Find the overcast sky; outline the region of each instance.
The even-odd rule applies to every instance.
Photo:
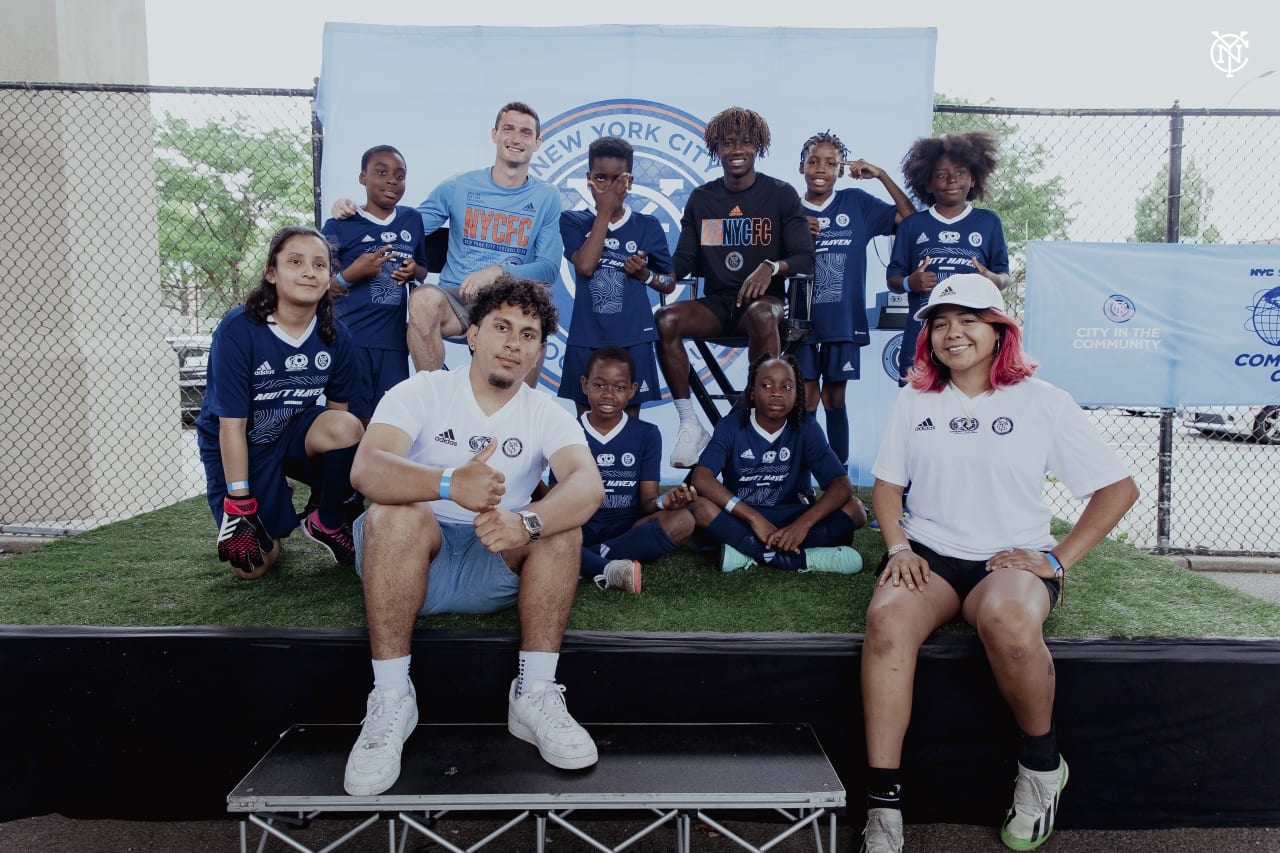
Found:
[[[1077,0],[1052,4],[1005,1],[964,3],[915,0],[894,3],[792,4],[754,0],[736,4],[715,4],[685,0],[604,3],[599,0],[560,0],[541,2],[440,0],[357,4],[347,0],[223,0],[218,3],[194,3],[189,0],[146,0],[151,83],[158,84],[307,88],[320,71],[322,30],[326,21],[417,26],[564,26],[614,24],[840,27],[936,27],[938,34],[935,89],[953,96],[1005,106],[1051,107],[1168,107],[1178,98],[1184,107],[1280,107],[1280,72],[1280,57],[1280,12],[1274,0],[1181,0],[1160,4],[1123,4],[1114,0]],[[1229,77],[1210,60],[1215,31],[1223,36],[1244,34],[1249,47],[1238,46],[1246,65]],[[590,66],[592,56],[563,60],[582,70]]]

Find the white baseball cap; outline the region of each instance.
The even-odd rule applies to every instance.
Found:
[[[985,276],[975,273],[965,273],[950,276],[937,284],[932,291],[928,303],[914,314],[915,320],[925,320],[933,310],[944,305],[955,305],[976,310],[995,309],[1003,313],[1005,305],[1000,290]]]

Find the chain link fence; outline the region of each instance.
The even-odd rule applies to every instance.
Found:
[[[209,334],[219,318],[256,280],[268,236],[282,225],[317,220],[319,136],[309,90],[245,90],[0,84],[0,307],[6,320],[0,355],[0,530],[73,531],[203,493],[204,479],[190,425],[202,394]],[[1004,219],[1013,265],[1012,309],[1019,312],[1027,242],[1038,239],[1109,242],[1166,240],[1172,163],[1181,241],[1224,243],[1280,241],[1280,110],[1045,110],[938,104],[934,132],[988,129],[1001,139],[1001,162],[986,203]],[[1125,458],[1144,493],[1118,533],[1135,545],[1161,550],[1280,554],[1280,530],[1273,520],[1280,497],[1280,420],[1275,407],[1178,411],[1099,409],[1091,413],[1100,431]],[[1072,520],[1081,508],[1051,479],[1048,489],[1057,514]],[[1162,437],[1169,450],[1161,476]],[[1162,485],[1170,498],[1158,513]]]

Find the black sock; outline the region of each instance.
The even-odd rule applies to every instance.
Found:
[[[1060,759],[1056,746],[1056,733],[1052,726],[1046,734],[1038,736],[1032,736],[1020,732],[1019,762],[1029,770],[1040,772],[1052,771],[1059,766]]]
[[[900,768],[868,768],[867,809],[886,808],[901,810],[901,773]]]

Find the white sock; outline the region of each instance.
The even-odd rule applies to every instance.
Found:
[[[559,653],[520,650],[519,655],[519,668],[516,695],[524,693],[527,687],[538,681],[554,682]]]
[[[678,399],[673,397],[673,402],[678,414],[680,425],[690,421],[696,421],[696,416],[693,409],[691,398]]]
[[[374,690],[380,693],[389,690],[394,690],[398,698],[409,694],[411,687],[409,676],[409,672],[411,656],[407,656],[384,660],[372,660],[374,676]]]

